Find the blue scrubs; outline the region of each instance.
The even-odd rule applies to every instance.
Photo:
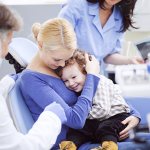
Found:
[[[120,13],[118,9],[114,8],[112,13],[108,20],[104,26],[103,28],[102,28],[99,16],[99,3],[93,4],[90,3],[85,0],[68,0],[68,3],[63,7],[58,16],[66,19],[71,22],[75,30],[77,36],[78,46],[80,48],[94,55],[101,61],[108,55],[119,52],[121,48],[121,41],[123,36],[123,32],[119,32],[122,26],[122,18]]]
[[[68,0],[68,3],[64,5],[58,16],[58,17],[67,19],[73,26],[77,36],[78,47],[96,56],[98,60],[102,62],[103,64],[103,59],[107,56],[111,54],[120,52],[121,48],[121,43],[124,34],[122,32],[118,32],[122,29],[123,22],[122,21],[122,17],[117,7],[114,7],[113,11],[111,15],[106,23],[103,28],[102,28],[99,16],[99,4],[94,4],[90,3],[85,0]],[[80,150],[87,150],[96,146],[89,143],[87,143],[82,146],[81,146]],[[120,149],[120,147],[127,144],[126,142],[121,142],[119,145],[119,149],[122,150],[124,149]],[[132,146],[132,141],[131,144]]]

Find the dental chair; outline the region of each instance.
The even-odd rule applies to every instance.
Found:
[[[125,97],[126,101],[139,111],[139,112],[141,115],[141,119],[140,126],[142,127],[146,127],[148,124],[147,118],[147,114],[150,113],[150,98],[140,97]]]
[[[34,123],[33,119],[29,110],[27,106],[24,101],[23,97],[18,85],[17,80],[19,80],[19,74],[18,74],[18,78],[16,81],[15,85],[8,95],[7,103],[9,110],[10,114],[17,129],[19,131],[24,134],[26,134],[32,126]],[[6,57],[6,60],[8,60],[10,64],[13,64],[16,71],[16,73],[18,73],[22,71],[22,70],[26,68],[27,64],[29,63],[36,53],[38,49],[35,43],[25,38],[13,38],[12,41],[9,46],[9,53]]]
[[[12,117],[14,124],[15,125],[17,130],[22,133],[25,134],[29,131],[34,123],[34,121],[28,108],[24,101],[23,97],[19,88],[17,81],[16,81],[15,85],[11,91],[10,92],[7,100],[7,104],[9,109],[9,111]]]
[[[33,42],[25,38],[20,37],[18,38],[13,38],[12,41],[9,46],[9,52],[5,59],[9,61],[10,64],[13,64],[15,69],[16,73],[18,73],[25,69],[26,67],[29,63],[36,53],[38,49],[37,45]]]

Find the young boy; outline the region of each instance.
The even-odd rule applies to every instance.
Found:
[[[127,126],[121,123],[121,122],[130,115],[130,110],[128,105],[123,98],[120,91],[119,87],[110,80],[107,78],[101,75],[99,75],[100,81],[95,96],[93,100],[92,108],[87,119],[83,128],[79,130],[71,129],[69,131],[66,139],[70,141],[65,141],[61,142],[60,147],[61,150],[76,150],[76,145],[78,149],[78,147],[84,143],[90,141],[96,142],[100,142],[102,144],[102,148],[97,148],[100,150],[100,149],[105,150],[118,150],[117,142],[119,139],[119,132],[120,132]],[[60,77],[61,77],[65,84],[69,89],[74,91],[80,94],[84,85],[84,84],[86,77],[86,72],[84,68],[85,66],[84,52],[78,51],[76,51],[73,57],[67,61],[65,67],[62,68],[59,72]]]

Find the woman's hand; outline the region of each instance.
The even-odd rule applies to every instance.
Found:
[[[120,132],[120,140],[122,140],[128,137],[129,135],[129,130],[130,130],[137,126],[139,122],[139,118],[138,118],[134,116],[131,116],[127,117],[124,121],[123,119],[122,124],[127,125],[127,127],[123,130]]]
[[[140,57],[134,57],[129,60],[130,62],[130,64],[143,64],[144,62],[144,60]]]
[[[85,54],[86,64],[85,69],[88,74],[92,74],[97,75],[100,73],[100,66],[99,61],[92,55],[88,55],[86,52]]]

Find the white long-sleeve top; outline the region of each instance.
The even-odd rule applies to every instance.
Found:
[[[28,134],[25,135],[18,132],[15,127],[8,111],[6,103],[5,98],[10,89],[13,87],[14,83],[13,79],[10,78],[9,87],[7,81],[7,86],[3,83],[5,82],[0,82],[0,129],[0,150],[49,150],[55,143],[57,137],[61,130],[61,122],[59,118],[53,113],[49,111],[46,111],[41,114],[39,118],[35,123],[28,133]]]

